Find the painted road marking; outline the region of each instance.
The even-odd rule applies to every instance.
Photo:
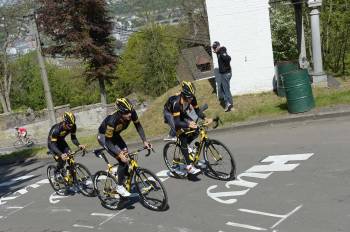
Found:
[[[27,176],[23,176],[11,179],[11,180],[4,182],[0,184],[0,187],[8,186],[14,184],[14,183],[22,181],[33,177],[35,175],[25,175]]]
[[[69,197],[70,196],[63,196],[59,195],[55,192],[51,194],[49,198],[49,202],[52,204],[56,204],[60,202],[59,198],[60,199],[61,199]]]
[[[239,211],[248,213],[260,215],[272,217],[280,218],[280,220],[272,226],[270,227],[271,229],[275,228],[275,227],[286,219],[301,208],[303,206],[301,205],[300,205],[297,207],[289,213],[284,215],[269,213],[260,211],[245,209],[238,209]]]
[[[92,226],[88,226],[84,225],[74,224],[73,227],[79,228],[83,228],[94,229],[94,227]]]
[[[31,205],[35,202],[33,201],[23,206],[10,206],[6,207],[6,211],[8,209],[16,209],[10,213],[9,213],[5,216],[0,216],[0,219],[4,218],[4,219],[11,215],[12,215],[29,206],[30,205]]]
[[[51,211],[52,213],[61,212],[71,212],[71,209],[52,209]]]
[[[6,195],[0,198],[0,205],[4,205],[5,204],[9,201],[13,200],[27,193],[28,193],[28,189],[32,188],[35,189],[41,186],[41,185],[49,183],[49,180],[47,179],[43,179],[35,183],[25,187],[15,192],[6,194]]]
[[[260,162],[271,162],[271,164],[265,165],[256,165],[247,170],[243,174],[238,175],[237,180],[226,182],[225,186],[228,190],[232,186],[244,187],[247,189],[236,191],[220,191],[214,192],[211,190],[217,189],[219,185],[212,185],[207,188],[207,195],[214,200],[220,203],[225,204],[233,204],[238,201],[235,197],[246,195],[250,190],[258,185],[258,183],[242,180],[242,177],[252,177],[262,179],[267,179],[271,174],[275,172],[286,171],[291,171],[295,169],[300,164],[287,164],[288,162],[293,161],[297,161],[306,160],[310,158],[314,153],[307,153],[305,154],[277,155],[273,156],[269,156]]]
[[[259,231],[266,231],[267,229],[259,227],[249,225],[243,224],[232,222],[227,222],[226,225],[230,226],[243,228],[248,229]]]
[[[99,213],[91,213],[92,216],[98,216],[105,217],[109,217],[113,216],[113,214],[109,214]]]

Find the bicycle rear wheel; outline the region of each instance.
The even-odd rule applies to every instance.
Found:
[[[98,171],[95,175],[94,182],[94,186],[98,197],[101,202],[102,206],[108,209],[114,210],[118,208],[120,200],[120,196],[119,195],[116,191],[118,183],[116,178],[112,175],[109,173],[105,171]]]
[[[134,176],[134,181],[136,189],[139,194],[141,199],[141,203],[147,208],[152,210],[159,211],[165,210],[168,204],[168,199],[166,191],[163,185],[157,176],[150,171],[146,169],[139,168],[136,172]]]
[[[185,178],[187,175],[186,166],[186,162],[184,157],[180,149],[179,145],[175,142],[168,142],[165,146],[163,150],[163,157],[166,165],[169,170],[175,177],[180,178]]]
[[[233,180],[235,177],[236,169],[236,165],[233,157],[229,149],[223,144],[220,141],[216,140],[207,140],[205,144],[204,151],[204,158],[207,164],[210,171],[211,171],[215,178],[222,180]]]
[[[49,165],[47,169],[47,177],[51,186],[57,194],[62,195],[65,193],[66,187],[64,180],[64,178],[61,173],[57,171],[57,167],[54,165]]]
[[[75,180],[74,180],[81,193],[85,196],[86,196],[90,197],[95,196],[95,191],[92,177],[90,172],[84,165],[77,163],[76,162],[74,166],[75,170]]]

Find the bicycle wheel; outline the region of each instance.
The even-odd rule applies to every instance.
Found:
[[[175,142],[168,142],[165,146],[163,150],[163,157],[166,165],[170,172],[176,177],[180,178],[184,178],[187,176],[186,167],[186,162],[184,157],[180,149],[179,145]]]
[[[118,195],[116,191],[117,185],[117,179],[112,175],[105,171],[98,171],[95,175],[94,181],[94,185],[96,193],[103,207],[113,210],[117,209],[120,201],[120,198],[119,193]]]
[[[62,176],[60,172],[57,175],[56,173],[57,167],[54,165],[49,165],[47,169],[47,177],[49,181],[51,186],[57,194],[61,195],[65,193],[66,187],[63,176]]]
[[[14,148],[15,147],[20,147],[24,145],[23,141],[21,139],[19,139],[17,140],[13,143]]]
[[[84,165],[77,163],[76,162],[74,166],[75,170],[75,175],[74,180],[81,193],[85,196],[92,197],[90,196],[95,196],[95,191],[92,177],[90,172]]]
[[[204,149],[204,158],[207,164],[209,169],[217,179],[224,180],[233,180],[235,177],[236,167],[234,159],[231,153],[227,147],[219,141],[217,140],[207,140]]]
[[[134,182],[136,189],[139,194],[141,199],[141,203],[147,208],[152,210],[159,211],[166,209],[168,202],[167,194],[165,189],[158,177],[150,171],[146,169],[139,168],[136,172],[134,176]]]

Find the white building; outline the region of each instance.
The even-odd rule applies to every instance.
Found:
[[[273,89],[272,81],[274,74],[274,67],[269,12],[269,7],[268,0],[206,0],[211,44],[215,41],[220,41],[221,45],[226,47],[231,58],[232,75],[231,84],[231,91],[233,95],[269,91]],[[217,60],[215,54],[213,57],[214,63],[214,67],[217,67]]]

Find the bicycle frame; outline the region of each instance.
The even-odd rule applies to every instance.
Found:
[[[194,157],[190,155],[189,158],[195,163],[197,163],[199,161],[200,155],[204,147],[205,142],[208,140],[208,134],[207,130],[209,123],[200,123],[198,124],[199,134],[199,144],[198,149],[195,154]],[[188,134],[195,133],[196,129],[191,129],[188,131],[183,132],[186,134]],[[218,118],[216,118],[212,121],[218,124],[218,122],[221,120]],[[176,143],[180,145],[180,141],[178,137]],[[217,126],[217,125],[213,127],[216,128]],[[219,158],[216,159],[220,159],[220,157]],[[221,155],[217,155],[219,156]]]
[[[68,173],[64,176],[64,180],[69,184],[72,184],[74,180],[74,178],[73,178],[76,172],[74,166],[75,162],[74,155],[80,151],[82,150],[79,150],[81,149],[77,150],[68,154],[68,157],[66,161],[67,161],[68,165]],[[85,151],[83,149],[83,156],[85,155]],[[55,156],[55,158],[58,158],[58,156]]]
[[[128,154],[129,158],[130,158],[128,171],[129,175],[126,180],[125,186],[128,191],[130,191],[133,177],[139,166],[135,158],[138,154],[140,152],[146,149],[147,148],[144,148],[131,152]],[[112,165],[109,161],[106,156],[102,151],[99,155],[101,155],[104,160],[107,164],[107,169],[106,171],[111,175],[115,176],[112,169],[117,166],[119,165],[119,163]],[[106,181],[105,184],[106,186]]]

